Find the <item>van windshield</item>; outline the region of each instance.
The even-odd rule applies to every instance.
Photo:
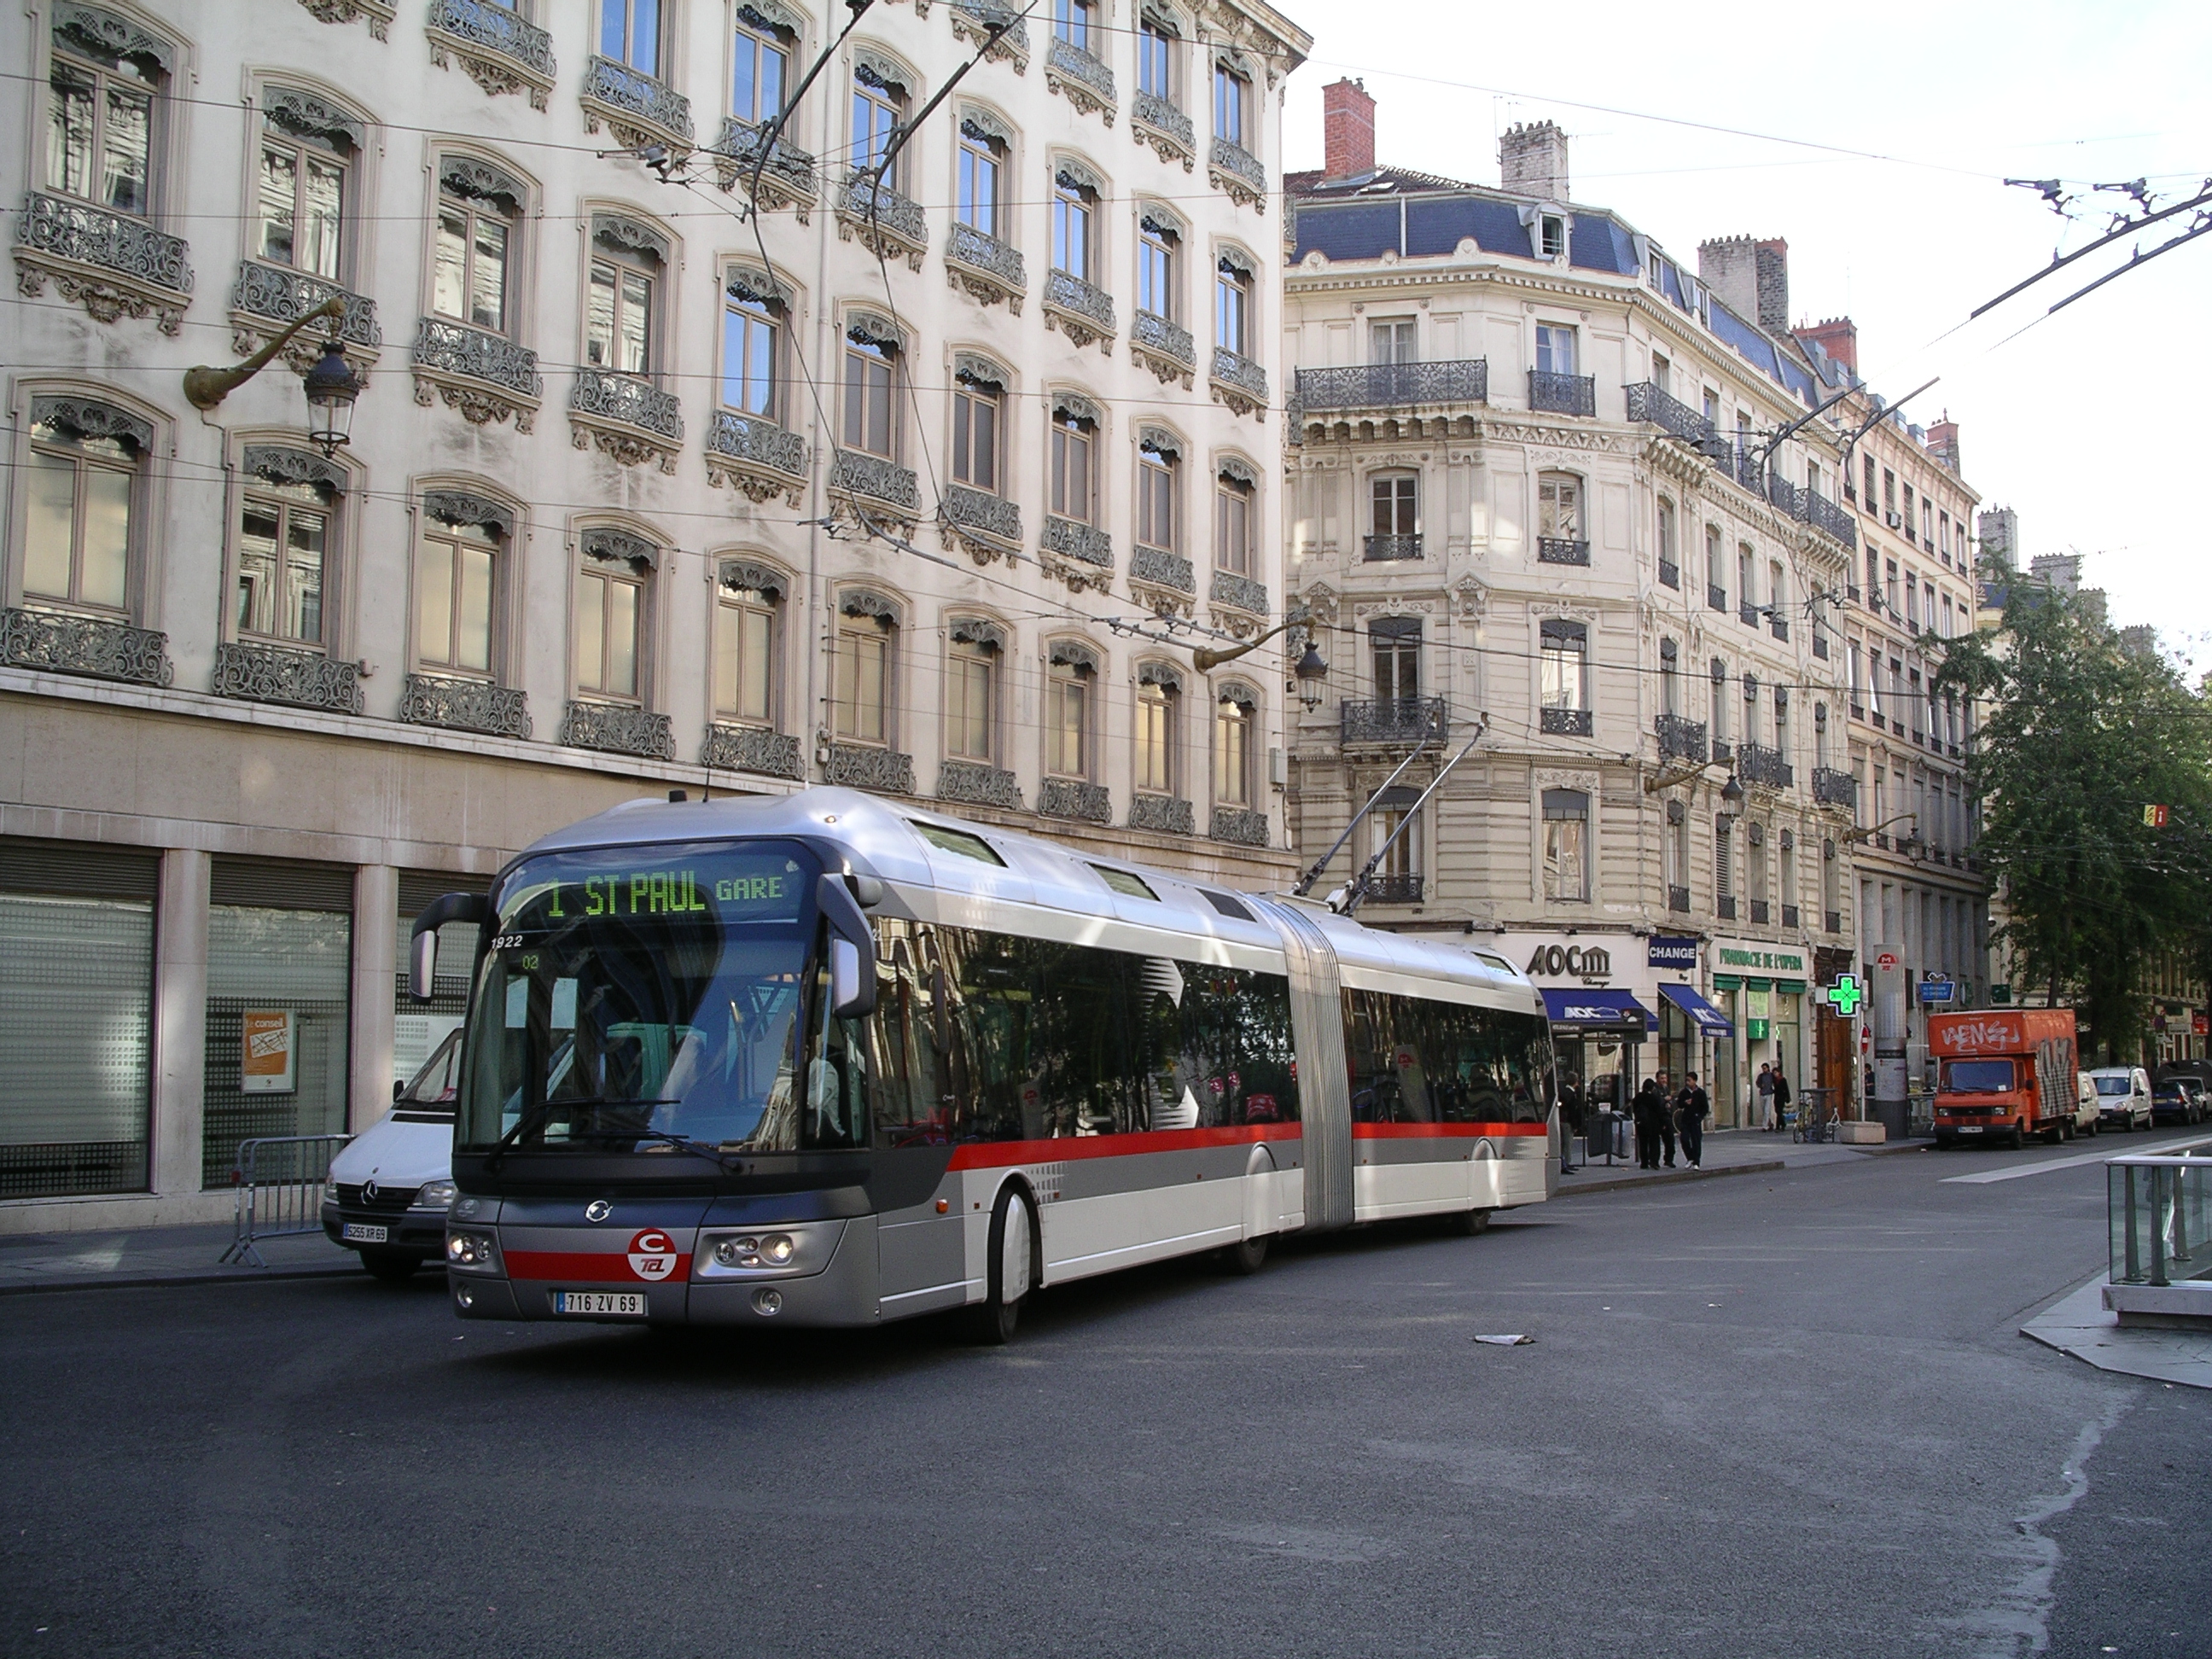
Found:
[[[791,1151],[803,1145],[844,1144],[804,1129],[796,1088],[814,925],[812,886],[818,868],[804,848],[784,842],[605,848],[550,855],[519,868],[501,887],[493,940],[481,966],[471,1011],[458,1141],[462,1148],[511,1150],[518,1155],[674,1152],[676,1139],[723,1152]]]
[[[2014,1086],[2014,1063],[2008,1060],[1961,1060],[1945,1062],[1942,1082],[1943,1092],[1954,1094],[1990,1094],[2010,1091]]]
[[[2094,1081],[2097,1091],[2102,1096],[2125,1096],[2132,1093],[2132,1079],[2127,1074],[2095,1076]]]

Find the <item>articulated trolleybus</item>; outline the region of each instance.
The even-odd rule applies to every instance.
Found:
[[[1551,1049],[1540,995],[1504,957],[1373,931],[1303,901],[1248,896],[846,790],[819,788],[780,799],[625,804],[538,842],[504,869],[489,896],[447,895],[416,919],[410,968],[418,996],[431,986],[441,924],[480,924],[459,1095],[447,1256],[453,1304],[463,1317],[850,1326],[963,1308],[985,1340],[1006,1340],[1031,1288],[1203,1250],[1255,1270],[1274,1236],[1433,1213],[1480,1231],[1493,1211],[1547,1199],[1558,1172]]]

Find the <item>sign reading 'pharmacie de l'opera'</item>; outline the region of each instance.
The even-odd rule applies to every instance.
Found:
[[[1719,939],[1713,942],[1711,964],[1715,975],[1802,981],[1808,979],[1811,956],[1804,946],[1757,940]]]

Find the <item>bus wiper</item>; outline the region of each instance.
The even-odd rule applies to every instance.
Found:
[[[745,1169],[743,1161],[705,1143],[686,1137],[650,1128],[623,1129],[604,1131],[610,1138],[631,1138],[652,1140],[714,1162],[726,1172],[741,1175]]]
[[[634,1099],[604,1097],[565,1097],[544,1101],[522,1111],[515,1125],[503,1134],[486,1156],[485,1169],[495,1170],[505,1155],[529,1129],[541,1126],[556,1112],[565,1109],[629,1105],[651,1106],[683,1103],[678,1100],[643,1098]],[[657,1136],[659,1132],[641,1130],[640,1136]]]

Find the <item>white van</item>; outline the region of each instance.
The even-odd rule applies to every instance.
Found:
[[[2110,1124],[2124,1131],[2152,1127],[2154,1118],[2152,1091],[2147,1071],[2140,1067],[2110,1067],[2093,1069],[2085,1074],[2093,1081],[2100,1097],[2100,1123]]]
[[[446,1212],[455,1194],[451,1165],[462,1032],[457,1028],[441,1042],[410,1080],[396,1092],[392,1111],[344,1146],[332,1161],[321,1213],[324,1230],[333,1242],[358,1251],[366,1271],[386,1282],[404,1282],[427,1261],[444,1261]]]

